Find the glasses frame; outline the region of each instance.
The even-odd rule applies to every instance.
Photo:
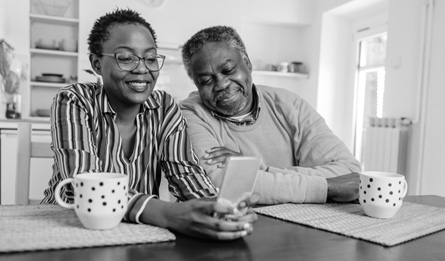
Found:
[[[145,61],[146,57],[139,57],[139,56],[132,53],[132,55],[138,58],[138,59],[137,63],[133,63],[135,64],[134,68],[130,69],[126,69],[122,68],[116,56],[122,53],[102,53],[101,55],[105,56],[112,57],[114,58],[119,68],[124,71],[132,71],[138,67],[141,60],[144,60],[144,66],[151,72],[157,72],[161,70],[162,69],[165,62],[166,55],[158,54],[156,56],[157,60],[158,58],[162,58],[162,63],[158,70],[153,70],[149,68],[148,67]]]

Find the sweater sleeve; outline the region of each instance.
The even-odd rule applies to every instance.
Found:
[[[268,172],[260,169],[255,186],[254,193],[260,194],[260,204],[295,203],[325,203],[327,199],[327,183],[325,178],[316,176],[308,176],[293,172],[282,172],[278,169],[270,167]]]
[[[332,131],[327,125],[325,121],[306,101],[300,99],[294,104],[294,108],[285,115],[289,115],[288,120],[295,130],[293,140],[295,149],[294,154],[297,164],[294,166],[284,169],[275,168],[275,172],[277,171],[286,173],[289,172],[294,172],[308,176],[330,178],[354,172],[361,172],[361,165],[355,158],[346,146]]]

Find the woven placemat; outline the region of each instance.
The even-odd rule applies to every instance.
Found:
[[[5,206],[0,206],[0,252],[32,251],[37,250],[76,248],[117,245],[161,242],[175,240],[175,235],[165,229],[153,226],[142,224],[133,224],[121,222],[116,228],[105,230],[90,230],[83,227],[76,215],[74,210],[62,208],[56,205]]]
[[[436,207],[417,204],[408,202],[404,202],[401,208],[393,218],[389,219],[379,219],[366,216],[359,204],[285,204],[263,207],[254,209],[257,213],[300,224],[368,241],[386,246],[392,246],[436,232],[445,229],[445,209]]]

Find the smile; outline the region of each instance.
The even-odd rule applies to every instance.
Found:
[[[238,100],[241,93],[239,90],[235,90],[233,91],[227,92],[223,94],[217,96],[216,101],[219,104],[223,106],[229,104]]]
[[[130,81],[125,83],[131,87],[129,88],[131,88],[136,91],[143,91],[149,86],[150,82],[144,81]]]

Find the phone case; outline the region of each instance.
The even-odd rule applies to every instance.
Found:
[[[223,179],[219,194],[219,198],[227,200],[235,204],[246,197],[246,193],[250,195],[253,191],[257,176],[258,171],[260,166],[260,159],[256,157],[230,157],[227,161],[225,167],[223,171]]]

